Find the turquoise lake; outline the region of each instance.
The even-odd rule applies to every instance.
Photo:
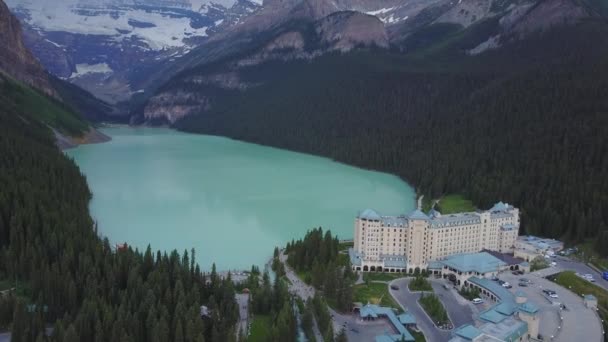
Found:
[[[246,143],[220,137],[189,134],[162,128],[143,128],[114,127],[101,129],[113,139],[103,144],[85,145],[66,151],[76,162],[86,176],[93,195],[90,207],[92,215],[97,222],[100,234],[109,238],[112,243],[126,243],[144,250],[149,243],[153,249],[185,251],[195,247],[197,260],[203,269],[208,269],[214,261],[219,270],[236,269],[249,269],[252,264],[263,266],[271,255],[275,246],[283,246],[292,239],[302,238],[308,229],[320,226],[337,234],[342,239],[350,239],[353,235],[354,218],[359,211],[369,207],[385,214],[407,213],[415,208],[415,192],[409,185],[392,175],[355,168],[324,158]]]

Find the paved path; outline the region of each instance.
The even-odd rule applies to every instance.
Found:
[[[434,290],[446,309],[446,310],[453,325],[456,328],[466,324],[474,324],[472,307],[474,306],[471,302],[461,297],[451,285],[448,290],[443,287],[444,284],[449,285],[447,281],[441,280],[429,279]]]
[[[300,297],[304,302],[314,297],[315,293],[314,287],[310,286],[305,283],[297,276],[293,270],[287,263],[287,257],[282,250],[279,259],[283,264],[285,269],[286,277],[290,280],[289,289],[290,293]],[[323,341],[323,336],[320,331],[317,323],[316,319],[313,319],[313,330],[315,337],[316,341]]]
[[[240,332],[243,332],[244,336],[248,336],[249,311],[248,309],[249,301],[249,294],[235,294],[235,298],[239,307],[239,313],[240,319],[237,325],[237,329],[236,333],[238,338]]]
[[[413,293],[408,290],[408,284],[411,279],[409,278],[402,278],[391,281],[390,286],[396,285],[400,290],[394,290],[389,287],[389,292],[394,299],[399,303],[403,310],[406,310],[412,313],[416,318],[418,327],[423,333],[427,341],[432,342],[441,342],[448,341],[450,337],[450,331],[442,330],[438,329],[433,323],[429,317],[419,304],[418,301],[421,295],[420,293]]]

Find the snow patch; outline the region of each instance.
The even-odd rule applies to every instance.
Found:
[[[48,39],[45,39],[45,41],[59,48],[63,48],[63,46],[56,43]]]
[[[27,9],[29,13],[28,23],[35,28],[46,32],[61,31],[80,34],[112,36],[117,41],[134,37],[141,38],[152,50],[161,50],[165,48],[184,46],[184,38],[196,36],[207,36],[207,27],[197,28],[191,28],[190,18],[185,16],[178,16],[172,12],[151,11],[126,7],[108,9],[100,7],[94,10],[94,15],[83,15],[81,11],[92,12],[90,7],[83,8],[76,5],[68,5],[49,1],[42,3],[25,2],[17,6]],[[154,24],[154,27],[134,27],[128,23],[138,22]]]
[[[392,7],[388,8],[384,8],[374,11],[370,11],[365,13],[367,14],[375,16],[381,14],[385,14],[395,9],[397,7]]]
[[[224,21],[224,19],[221,19],[214,22],[215,27],[216,26],[217,26],[221,25]]]
[[[107,63],[101,63],[97,64],[76,64],[76,72],[71,74],[70,78],[74,78],[83,76],[88,74],[103,73],[101,74],[113,73],[113,70],[109,67]]]

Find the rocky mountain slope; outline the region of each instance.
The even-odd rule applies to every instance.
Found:
[[[146,76],[149,70],[159,69],[185,54],[214,34],[234,25],[258,9],[259,4],[249,0],[242,0],[224,5],[213,3],[194,3],[188,0],[179,1],[83,0],[49,2],[45,0],[9,0],[8,4],[24,25],[26,45],[33,51],[47,69],[56,76],[85,88],[103,100],[114,103],[126,100],[146,87]]]
[[[11,13],[5,3],[0,0],[0,47],[0,70],[12,77],[37,89],[50,96],[57,96],[56,92],[51,85],[46,72],[38,61],[26,47],[22,39],[22,32],[20,23]]]
[[[148,96],[136,111],[134,122],[171,123],[190,115],[203,113],[211,108],[218,93],[235,90],[246,91],[264,84],[264,76],[253,81],[246,75],[264,64],[279,61],[310,60],[329,53],[346,53],[359,48],[394,49],[406,54],[440,54],[443,49],[462,55],[473,55],[497,48],[506,43],[561,25],[571,25],[594,15],[577,0],[488,0],[432,1],[424,4],[416,2],[384,1],[377,2],[348,0],[340,1],[312,0],[269,0],[264,7],[238,25],[215,36],[162,72],[165,79],[158,78],[156,83],[165,85],[148,91]],[[397,21],[386,20],[388,14],[395,16],[398,11],[409,19]],[[361,11],[343,10],[356,8]]]

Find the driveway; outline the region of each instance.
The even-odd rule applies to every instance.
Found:
[[[424,334],[427,341],[434,342],[443,342],[451,339],[451,330],[441,330],[434,325],[430,318],[418,303],[421,293],[417,292],[410,292],[408,288],[408,284],[411,278],[402,278],[391,281],[390,286],[395,285],[399,287],[399,290],[394,290],[389,287],[389,292],[402,308],[412,313],[416,318],[418,327]],[[472,312],[468,304],[461,304],[455,297],[451,290],[446,290],[441,287],[442,283],[439,281],[429,279],[439,298],[442,302],[455,327],[469,323],[473,323]]]
[[[466,324],[474,324],[473,315],[473,309],[472,311],[473,304],[461,297],[453,287],[447,281],[443,280],[429,279],[435,292],[443,304],[455,328],[459,327]],[[446,289],[442,286],[446,283],[450,289]]]

